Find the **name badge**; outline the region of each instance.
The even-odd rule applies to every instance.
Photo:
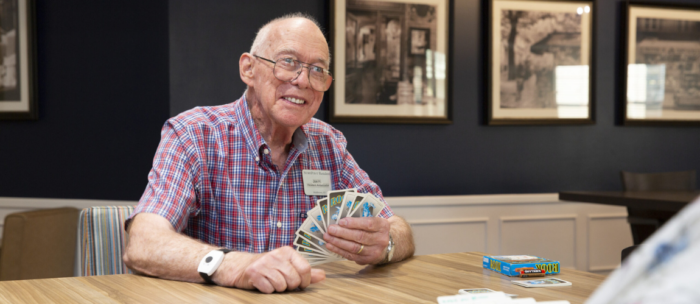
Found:
[[[331,176],[330,171],[326,170],[302,170],[303,179],[304,187],[305,194],[311,196],[325,196],[327,192],[331,190]]]

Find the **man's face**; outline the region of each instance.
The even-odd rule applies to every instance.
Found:
[[[263,113],[274,125],[296,128],[308,122],[317,111],[322,101],[324,93],[312,89],[308,76],[308,69],[304,68],[295,81],[283,82],[274,77],[273,64],[257,58],[254,67],[255,77],[253,84],[255,95],[261,105]],[[319,66],[328,69],[329,50],[325,39],[319,29],[311,22],[305,19],[295,18],[282,21],[272,25],[268,38],[262,49],[263,54],[254,54],[276,61],[281,58],[288,57],[310,64]]]

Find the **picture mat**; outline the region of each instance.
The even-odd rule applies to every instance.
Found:
[[[20,95],[20,100],[16,101],[0,101],[0,112],[27,112],[30,110],[29,89],[29,71],[28,56],[31,56],[28,51],[28,25],[27,0],[17,0],[18,14],[18,33],[17,38],[19,41],[19,59]]]
[[[501,29],[501,10],[543,11],[552,12],[576,13],[576,9],[580,7],[590,6],[592,12],[581,14],[581,64],[589,66],[589,76],[591,72],[590,65],[592,20],[593,6],[592,2],[563,2],[541,1],[493,1],[491,40],[492,50],[491,59],[492,63],[491,67],[491,71],[500,71],[501,60],[500,56],[501,40],[500,31],[496,34],[496,29]],[[501,109],[500,92],[500,73],[492,73],[492,79],[491,113],[493,119],[579,119],[590,118],[590,102],[585,107],[585,111],[579,109],[575,109],[576,116],[569,114],[571,109],[569,106],[564,109]],[[584,116],[578,114],[585,112]],[[591,83],[589,83],[589,93]]]
[[[628,64],[636,64],[636,58],[637,18],[648,18],[677,20],[700,21],[700,10],[675,9],[640,7],[629,7],[628,34],[628,48],[627,50]],[[635,109],[633,105],[626,103],[625,107],[627,108],[626,120],[636,120],[643,121],[647,119],[656,120],[682,121],[687,120],[700,120],[700,111],[694,111],[690,110],[682,111],[670,109],[654,110],[651,111],[641,110],[645,112],[641,115],[637,114],[630,118],[630,112],[640,113],[639,109]],[[627,92],[625,92],[625,100],[627,100]],[[627,76],[629,80],[629,73]]]
[[[441,101],[438,101],[438,106],[415,105],[390,105],[372,104],[368,105],[358,104],[345,104],[345,97],[346,51],[344,46],[346,39],[346,16],[345,12],[346,0],[336,0],[334,26],[335,31],[333,35],[335,48],[332,56],[334,60],[332,71],[334,78],[333,86],[336,86],[331,91],[334,110],[332,114],[338,117],[412,117],[447,118],[447,87],[448,79],[444,79],[444,95]],[[410,4],[423,4],[436,6],[437,20],[437,48],[434,52],[444,54],[446,72],[449,65],[447,61],[448,38],[448,1],[442,0],[381,0],[381,2],[392,2]],[[440,100],[439,95],[435,100]]]

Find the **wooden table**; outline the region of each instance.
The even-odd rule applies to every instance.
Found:
[[[637,191],[581,191],[577,192],[559,192],[559,200],[604,204],[629,207],[652,210],[660,210],[677,212],[700,195],[700,191],[671,191],[667,192]]]
[[[378,267],[357,265],[353,262],[345,261],[330,263],[318,266],[326,271],[327,279],[304,290],[267,295],[258,292],[200,284],[179,282],[134,275],[116,275],[0,282],[0,302],[21,303],[221,303],[233,302],[256,303],[365,303],[384,302],[407,303],[437,303],[437,296],[454,295],[460,288],[485,288],[517,294],[521,297],[532,297],[539,301],[568,299],[571,303],[583,303],[603,280],[603,276],[586,272],[564,269],[561,274],[554,276],[573,282],[572,286],[552,288],[523,288],[510,283],[512,279],[481,267],[484,253],[473,252],[417,256],[402,262]]]

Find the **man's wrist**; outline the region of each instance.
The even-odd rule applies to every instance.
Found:
[[[202,259],[198,267],[198,271],[200,275],[205,282],[209,284],[216,284],[212,279],[214,275],[220,267],[227,253],[232,251],[228,249],[222,248],[220,249],[212,250]]]
[[[388,246],[384,249],[383,256],[383,258],[379,264],[385,264],[391,262],[392,259],[393,261],[393,253],[395,250],[395,243],[391,234],[390,232],[389,234],[389,242]]]

